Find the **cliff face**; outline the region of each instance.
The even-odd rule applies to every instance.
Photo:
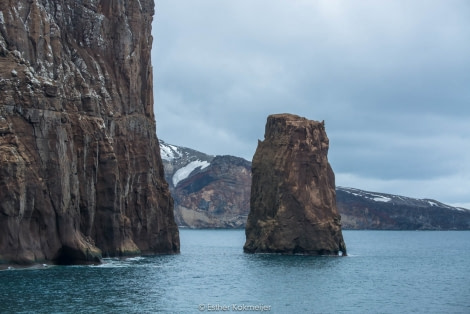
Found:
[[[179,237],[173,214],[173,202],[167,184],[164,180],[153,111],[152,78],[150,55],[151,43],[151,23],[154,12],[154,1],[40,0],[8,0],[0,2],[0,261],[23,263],[53,260],[59,263],[74,263],[97,260],[101,254],[105,256],[128,255],[143,253],[174,253],[179,251]]]
[[[327,160],[329,143],[323,123],[288,114],[280,114],[268,116],[265,133],[265,140],[259,143],[252,162],[252,180],[250,210],[246,226],[246,240],[244,251],[250,253],[268,252],[290,254],[336,255],[341,251],[345,256],[346,248],[342,236],[340,218],[336,208],[334,174]]]
[[[249,204],[251,180],[251,163],[241,158],[230,156],[211,156],[191,149],[168,144],[161,141],[160,144],[165,171],[165,176],[170,185],[170,189],[175,201],[175,220],[179,226],[194,228],[240,228],[244,227],[249,210]]]
[[[243,227],[247,218],[247,208],[249,208],[249,202],[251,175],[251,168],[249,162],[241,158],[230,156],[216,156],[208,167],[182,181],[173,189],[172,193],[175,199],[175,217],[178,224],[182,226],[186,226],[196,228],[239,228]]]

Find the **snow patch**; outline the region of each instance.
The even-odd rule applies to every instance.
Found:
[[[181,157],[181,153],[179,152],[177,147],[172,145],[162,143],[162,141],[161,140],[160,147],[160,151],[162,159],[164,159],[170,161],[175,159]]]
[[[204,169],[210,165],[210,163],[206,161],[196,160],[177,170],[173,176],[172,181],[173,181],[173,185],[176,187],[179,182],[187,178],[195,169],[200,168],[201,170]]]
[[[374,201],[381,202],[390,202],[391,200],[391,198],[382,196],[377,197],[373,198]]]
[[[354,193],[350,191],[346,191],[346,192],[355,196],[362,197],[363,197],[363,195],[356,193]]]
[[[378,202],[388,202],[392,201],[392,198],[384,196],[379,194],[375,194],[368,192],[352,188],[337,187],[340,189],[347,193],[348,193],[355,196],[360,197]]]

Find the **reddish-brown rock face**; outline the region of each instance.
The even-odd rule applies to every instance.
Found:
[[[153,0],[128,1],[22,0],[8,0],[0,2],[0,261],[23,263],[54,260],[60,263],[74,263],[96,260],[101,256],[132,255],[142,253],[174,253],[179,251],[179,237],[173,214],[173,203],[167,184],[164,180],[153,111],[152,76],[150,55],[151,43],[151,24],[154,8]]]
[[[180,225],[195,228],[242,228],[245,223],[249,206],[249,201],[251,178],[251,170],[250,163],[244,159],[231,156],[216,156],[210,163],[208,167],[180,182],[172,191],[175,201],[175,219]]]
[[[342,236],[340,218],[336,208],[334,174],[327,158],[329,143],[323,123],[288,114],[280,114],[268,116],[265,133],[265,140],[259,143],[252,162],[252,180],[250,210],[246,226],[246,240],[244,251],[250,253],[268,252],[290,254],[333,255],[338,255],[340,250],[346,256],[346,248]]]
[[[249,210],[249,205],[251,181],[251,163],[242,158],[225,155],[212,156],[189,148],[168,144],[160,140],[161,153],[167,181],[174,200],[175,221],[180,226],[194,228],[244,228]]]

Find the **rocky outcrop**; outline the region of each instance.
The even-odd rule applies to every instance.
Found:
[[[244,251],[250,253],[273,253],[323,255],[338,255],[340,250],[346,256],[346,249],[341,230],[340,216],[336,209],[334,173],[327,159],[329,143],[323,123],[312,121],[302,117],[288,114],[269,115],[267,121],[264,141],[259,142],[252,163],[252,180],[250,210],[246,226],[246,240]]]
[[[75,263],[97,261],[100,256],[117,256],[147,253],[175,253],[179,251],[179,237],[173,214],[173,201],[163,174],[153,110],[151,55],[151,23],[155,5],[152,0],[129,1],[61,0],[8,0],[0,2],[0,262],[29,263],[51,261],[59,263]]]
[[[165,171],[165,176],[170,185],[170,189],[175,201],[175,220],[179,226],[193,228],[244,228],[249,210],[249,206],[251,179],[251,163],[241,158],[230,156],[210,156],[194,150],[160,142]]]

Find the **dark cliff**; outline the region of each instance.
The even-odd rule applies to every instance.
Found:
[[[151,55],[151,23],[154,12],[153,0],[130,1],[62,0],[17,1],[7,0],[0,3],[0,261],[5,262],[28,263],[43,261],[54,261],[60,263],[78,263],[98,260],[100,256],[118,256],[145,253],[179,253],[179,237],[173,214],[173,201],[163,174],[153,110]]]
[[[264,141],[259,142],[252,163],[252,178],[250,210],[246,226],[246,240],[244,251],[250,253],[270,252],[287,254],[338,255],[340,250],[345,256],[346,250],[341,230],[340,216],[336,209],[335,186],[334,174],[327,158],[329,143],[323,123],[288,114],[269,115],[267,121]]]

